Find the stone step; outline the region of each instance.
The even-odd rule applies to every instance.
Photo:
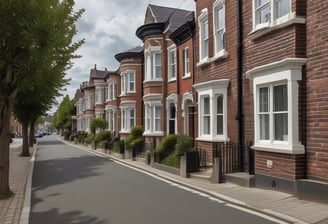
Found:
[[[255,187],[255,176],[253,175],[251,175],[245,172],[235,172],[237,173],[224,174],[225,182],[229,182],[245,187]]]
[[[212,168],[207,168],[205,169],[200,169],[200,171],[198,172],[190,173],[190,178],[197,178],[206,180],[210,181],[212,172]]]

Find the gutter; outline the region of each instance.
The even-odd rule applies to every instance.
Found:
[[[238,139],[240,154],[240,159],[239,157],[241,171],[244,171],[244,137],[244,124],[243,103],[243,33],[242,12],[242,0],[237,0],[236,10],[237,16],[237,80],[238,100],[237,107],[238,133]]]

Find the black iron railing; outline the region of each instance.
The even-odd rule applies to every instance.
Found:
[[[220,157],[221,159],[221,169],[223,173],[224,174],[238,172],[249,172],[249,174],[254,174],[254,153],[252,149],[251,148],[252,143],[251,141],[247,141],[242,144],[230,142],[222,143],[217,144],[214,150],[213,151],[213,158],[217,158]],[[243,156],[242,158],[241,156],[241,152]]]

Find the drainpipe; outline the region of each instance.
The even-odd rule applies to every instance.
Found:
[[[243,103],[243,66],[243,35],[242,12],[242,0],[237,0],[237,8],[236,6],[237,12],[237,77],[238,99],[237,109],[238,111],[237,117],[238,123],[238,139],[240,155],[240,159],[239,157],[241,171],[244,171],[244,137],[244,124]]]

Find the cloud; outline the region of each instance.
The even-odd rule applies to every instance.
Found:
[[[142,41],[136,37],[135,33],[138,27],[143,25],[145,15],[148,4],[164,6],[175,8],[181,6],[180,9],[194,10],[195,6],[194,0],[96,0],[76,0],[74,10],[84,8],[85,12],[77,23],[78,34],[74,37],[74,41],[85,39],[85,43],[76,53],[83,57],[73,60],[74,65],[67,73],[66,77],[71,79],[70,85],[66,87],[67,91],[63,92],[64,95],[69,94],[70,98],[72,99],[81,82],[88,81],[90,70],[96,63],[98,69],[102,69],[106,68],[109,70],[114,71],[118,69],[119,65],[114,56],[118,53],[120,53],[140,45]],[[52,108],[53,113],[57,108]],[[56,99],[60,102],[60,98]]]

